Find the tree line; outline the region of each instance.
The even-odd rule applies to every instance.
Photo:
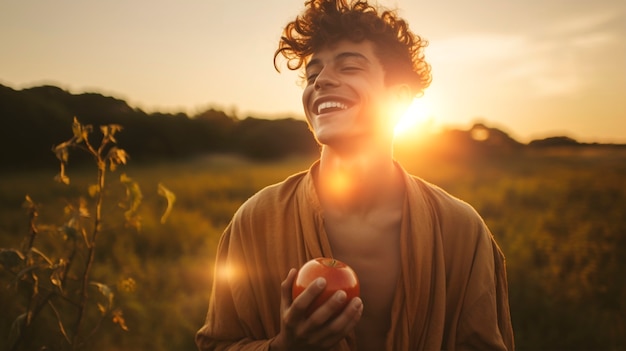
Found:
[[[182,113],[148,113],[130,106],[123,100],[97,93],[73,94],[58,87],[47,85],[17,90],[0,84],[0,117],[2,124],[0,131],[0,156],[4,171],[28,167],[32,168],[56,165],[56,159],[50,148],[60,140],[67,140],[71,135],[71,126],[75,116],[81,124],[93,125],[97,138],[100,125],[117,124],[124,128],[117,136],[117,140],[132,157],[134,162],[161,160],[178,160],[213,153],[231,153],[257,160],[273,160],[295,155],[312,156],[320,150],[304,120],[295,118],[267,119],[248,116],[242,119],[212,108],[192,116]],[[503,131],[477,123],[469,130],[446,130],[430,140],[428,146],[409,144],[412,148],[420,147],[431,153],[459,153],[477,155],[517,152],[526,148],[541,148],[557,146],[571,147],[588,145],[564,136],[552,137],[521,144]],[[70,162],[79,163],[85,159],[75,158]]]
[[[0,130],[0,153],[4,169],[29,166],[46,166],[57,163],[51,149],[53,145],[70,137],[72,122],[75,116],[82,124],[91,124],[97,134],[100,125],[117,124],[124,129],[115,138],[136,161],[172,160],[210,153],[236,153],[250,158],[263,160],[280,158],[295,154],[312,154],[318,151],[318,146],[312,136],[305,121],[294,118],[286,118],[273,120],[251,117],[241,119],[212,108],[193,116],[182,113],[148,113],[129,106],[125,101],[95,93],[72,94],[56,86],[41,86],[18,91],[0,84],[0,116],[2,123]],[[83,161],[78,159],[73,162]]]

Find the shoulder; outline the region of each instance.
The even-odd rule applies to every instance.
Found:
[[[504,262],[504,256],[499,248],[491,231],[482,217],[474,207],[468,203],[449,193],[442,188],[416,177],[411,176],[411,180],[420,191],[421,195],[424,199],[424,204],[428,209],[433,227],[433,232],[440,238],[447,269],[451,270],[462,271],[464,266],[470,266],[479,260],[486,267],[493,267],[495,261]]]
[[[261,248],[267,247],[268,242],[278,238],[289,231],[287,227],[290,222],[284,219],[293,216],[294,200],[300,184],[305,177],[306,172],[301,172],[291,176],[280,182],[264,187],[246,200],[236,211],[221,236],[222,246],[231,248],[240,247],[246,247],[249,254]]]
[[[467,202],[451,194],[442,188],[415,176],[410,176],[410,181],[414,190],[412,192],[414,196],[423,199],[422,205],[426,207],[432,221],[433,226],[440,236],[445,246],[453,245],[454,246],[463,243],[471,247],[483,243],[488,242],[492,240],[492,235],[483,218],[473,206]]]
[[[427,203],[432,206],[432,209],[439,218],[446,219],[453,218],[465,221],[483,223],[482,218],[473,206],[467,202],[451,194],[442,188],[438,186],[413,175],[410,175],[410,179],[416,188],[417,187]]]
[[[272,215],[275,216],[284,217],[284,212],[282,212],[296,196],[300,185],[306,178],[308,171],[302,171],[292,175],[280,182],[264,187],[245,201],[239,208],[234,215],[233,220],[241,220],[247,218]]]

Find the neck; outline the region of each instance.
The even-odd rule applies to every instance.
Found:
[[[384,205],[390,201],[395,201],[403,188],[403,184],[399,170],[394,162],[392,149],[386,150],[374,147],[358,152],[347,152],[324,146],[322,150],[319,169],[316,181],[316,187],[323,207],[327,210],[332,210],[344,213],[355,213],[359,212],[366,213],[379,206]]]

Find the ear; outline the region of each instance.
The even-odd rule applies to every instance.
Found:
[[[402,105],[409,106],[415,97],[409,85],[404,83],[402,84],[397,84],[392,87],[393,91],[392,92],[397,104]]]
[[[392,123],[395,125],[407,110],[413,101],[415,97],[409,85],[407,84],[397,84],[390,87],[390,106],[392,110]]]

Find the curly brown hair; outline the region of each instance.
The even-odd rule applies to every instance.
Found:
[[[398,17],[395,11],[375,7],[362,0],[306,0],[305,11],[287,24],[280,39],[279,46],[274,55],[274,66],[278,72],[277,58],[280,54],[287,59],[287,67],[291,70],[298,70],[305,65],[308,58],[316,51],[345,39],[355,42],[369,40],[374,43],[375,51],[385,70],[385,79],[387,84],[400,83],[407,83],[416,94],[421,94],[430,84],[432,79],[430,66],[425,60],[423,50],[429,43],[411,31],[406,21]]]

